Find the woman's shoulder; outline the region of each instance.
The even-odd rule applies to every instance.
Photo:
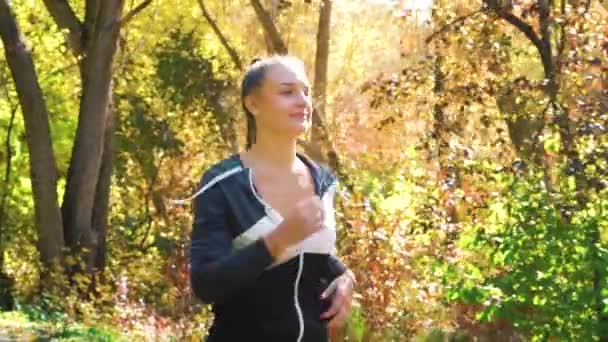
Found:
[[[327,164],[320,161],[316,161],[311,158],[305,154],[298,152],[298,154],[304,162],[313,168],[320,179],[321,184],[325,184],[330,185],[338,181],[338,178],[336,174]]]
[[[201,185],[205,185],[214,182],[216,182],[222,179],[230,176],[239,172],[243,171],[243,166],[241,162],[238,154],[233,154],[225,158],[214,162],[203,171],[201,179]]]
[[[180,205],[195,199],[205,193],[209,194],[211,197],[209,190],[212,188],[218,188],[213,186],[224,179],[225,179],[242,171],[242,165],[237,155],[231,155],[231,156],[215,162],[205,169],[204,169],[196,191],[193,195],[183,199],[172,200],[173,203]],[[211,193],[218,194],[219,192],[215,191]]]

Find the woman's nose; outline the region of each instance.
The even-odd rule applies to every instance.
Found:
[[[311,101],[309,95],[304,92],[298,92],[297,101],[298,106],[307,107],[311,105]]]

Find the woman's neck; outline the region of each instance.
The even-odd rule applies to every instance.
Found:
[[[278,137],[274,136],[272,140],[268,139],[266,140],[258,136],[255,143],[251,147],[248,153],[254,159],[262,163],[266,166],[274,168],[290,170],[294,168],[297,159],[296,148],[297,140],[289,138],[281,139]]]

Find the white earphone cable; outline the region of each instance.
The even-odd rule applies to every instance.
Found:
[[[299,298],[298,291],[304,265],[304,253],[301,249],[299,252],[299,257],[298,270],[296,278],[294,285],[294,297],[295,307],[298,315],[299,325],[299,334],[296,342],[301,342],[304,334],[304,321],[302,312],[301,308],[299,304]]]

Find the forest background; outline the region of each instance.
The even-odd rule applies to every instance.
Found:
[[[140,0],[0,0],[0,331],[0,338],[51,337],[66,340],[203,340],[210,322],[209,308],[196,300],[189,289],[188,251],[192,217],[191,207],[174,205],[169,200],[193,193],[205,168],[244,147],[245,120],[240,106],[239,81],[252,57],[289,53],[303,59],[313,86],[315,109],[312,131],[299,147],[309,155],[332,168],[342,182],[337,202],[339,254],[359,277],[352,317],[334,341],[429,341],[608,340],[608,87],[608,14],[605,1],[579,0],[364,1],[360,0]]]

